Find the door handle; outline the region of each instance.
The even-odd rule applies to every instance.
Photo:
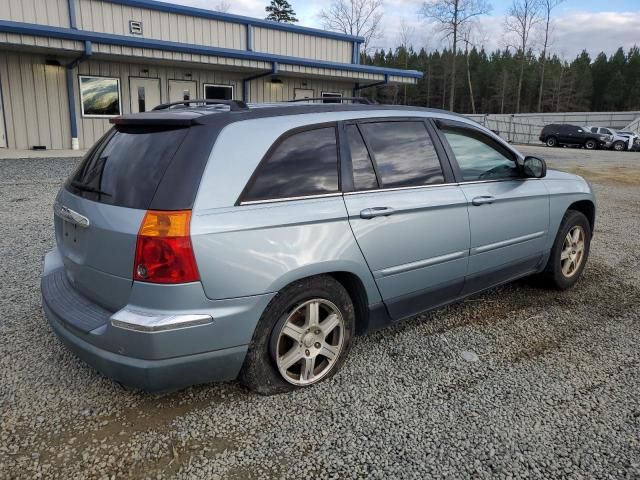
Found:
[[[375,207],[363,209],[360,213],[360,217],[364,219],[370,219],[375,217],[392,215],[394,213],[394,209],[390,207]]]
[[[472,204],[475,206],[479,206],[485,204],[491,204],[495,201],[495,197],[491,196],[480,196],[472,199]]]

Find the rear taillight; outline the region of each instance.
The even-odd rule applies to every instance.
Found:
[[[189,229],[191,217],[191,211],[147,211],[144,218],[137,237],[136,251],[134,265],[133,278],[137,281],[168,284],[193,282],[199,280],[199,276],[191,242]]]

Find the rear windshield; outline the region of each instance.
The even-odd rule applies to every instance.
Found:
[[[168,166],[187,134],[188,128],[167,129],[132,127],[116,127],[106,134],[87,154],[76,171],[68,180],[65,186],[71,192],[84,198],[97,202],[119,206],[140,209],[148,209],[160,182]]]

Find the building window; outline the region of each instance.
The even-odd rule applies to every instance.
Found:
[[[205,99],[222,100],[233,100],[233,86],[229,85],[204,84],[204,89]]]
[[[121,113],[120,90],[120,84],[119,79],[115,78],[88,76],[79,76],[82,115],[85,117],[108,117],[119,116]]]
[[[322,103],[342,103],[341,100],[343,96],[342,93],[327,92],[321,92],[322,100],[323,98]]]

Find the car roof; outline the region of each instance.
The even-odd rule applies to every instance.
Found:
[[[305,104],[297,103],[245,104],[238,102],[243,107],[233,108],[226,104],[219,104],[184,106],[178,105],[168,108],[141,113],[125,114],[110,121],[117,125],[147,125],[151,124],[162,125],[195,124],[202,125],[227,123],[260,118],[276,117],[286,115],[298,115],[337,112],[363,112],[380,111],[383,116],[385,112],[405,112],[409,115],[416,113],[424,114],[429,113],[439,115],[456,116],[466,120],[463,116],[444,110],[411,106],[368,104]]]

